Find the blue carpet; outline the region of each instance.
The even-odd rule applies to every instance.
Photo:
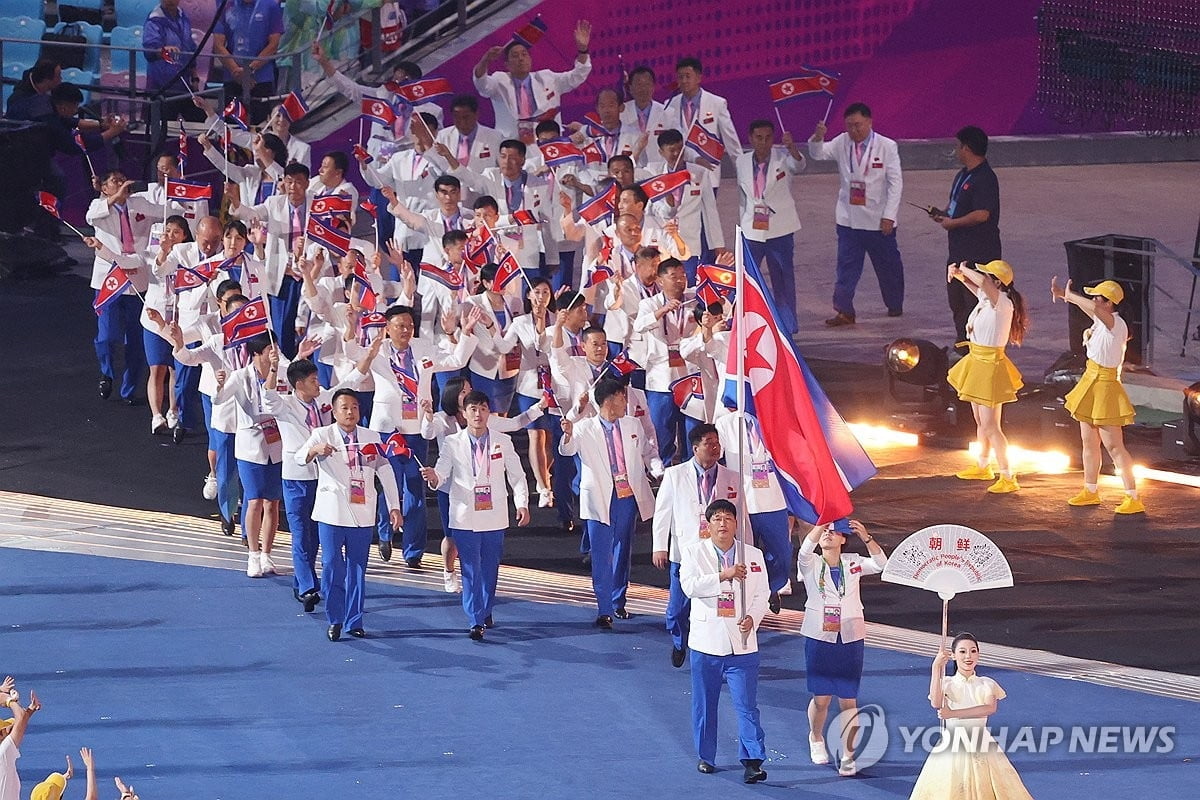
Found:
[[[470,642],[456,596],[380,585],[369,586],[366,625],[372,639],[328,643],[322,614],[305,616],[290,595],[290,577],[252,581],[233,571],[5,549],[0,673],[16,675],[23,691],[36,688],[46,707],[33,721],[19,764],[26,790],[84,744],[95,749],[103,796],[108,796],[113,775],[120,775],[145,798],[468,797],[509,798],[729,796],[882,798],[907,797],[924,756],[905,752],[894,729],[885,758],[856,779],[839,779],[831,768],[811,766],[807,757],[802,643],[796,636],[765,635],[759,704],[769,752],[769,785],[742,786],[729,700],[723,699],[717,775],[697,774],[688,718],[689,674],[668,665],[669,642],[658,618],[636,617],[609,634],[592,629],[590,608],[502,600],[486,643]],[[986,668],[986,641],[983,668],[1009,691],[991,728],[1078,724],[1178,726],[1172,753],[1140,755],[1070,753],[1064,743],[1044,755],[1017,752],[1011,759],[1035,797],[1190,797],[1200,777],[1192,760],[1200,749],[1195,703]],[[890,726],[937,725],[927,702],[928,660],[872,649],[867,655],[861,702],[883,706]]]

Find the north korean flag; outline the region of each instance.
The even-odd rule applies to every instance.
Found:
[[[610,182],[608,188],[603,192],[597,195],[578,207],[576,211],[581,220],[589,224],[594,225],[607,221],[612,215],[614,211],[619,190],[615,182]]]
[[[704,397],[703,383],[698,372],[683,377],[671,383],[669,389],[677,406],[682,409],[693,398],[703,401]]]
[[[701,264],[697,269],[697,285],[707,284],[720,300],[733,301],[735,296],[736,280],[736,273],[732,270],[716,265]]]
[[[306,116],[310,109],[306,102],[298,91],[292,90],[284,99],[281,105],[281,110],[290,122],[294,123]]]
[[[359,205],[360,208],[369,214],[372,219],[377,219],[377,206],[368,200],[362,200]]]
[[[245,342],[257,336],[268,332],[268,318],[264,297],[258,297],[220,319],[225,348],[229,348]]]
[[[453,291],[460,291],[463,287],[463,280],[461,275],[456,271],[442,268],[430,263],[421,263],[419,268],[422,275],[426,276]]]
[[[352,149],[354,157],[362,164],[370,164],[374,159],[361,144],[355,143]]]
[[[543,38],[547,30],[547,24],[542,20],[540,14],[519,29],[513,34],[512,41],[522,44],[527,48],[530,48]]]
[[[658,200],[687,185],[691,178],[689,170],[683,169],[650,178],[639,183],[652,202]]]
[[[122,295],[132,285],[130,275],[114,262],[111,267],[95,297],[93,305],[94,310],[99,317],[106,306]]]
[[[349,195],[339,194],[332,194],[314,197],[310,205],[310,215],[320,217],[327,217],[336,214],[349,214],[353,206],[352,199]]]
[[[642,368],[640,365],[628,358],[627,352],[622,352],[608,362],[607,367],[610,372],[616,377],[620,378],[628,375],[637,370]]]
[[[719,136],[710,132],[698,123],[694,123],[689,130],[686,142],[686,146],[708,161],[715,165],[720,163],[725,153],[725,147]]]
[[[193,202],[212,198],[212,186],[208,184],[167,177],[165,181],[165,193],[168,199]]]
[[[602,164],[605,160],[604,153],[596,142],[592,141],[583,147],[581,151],[585,159],[585,164]]]
[[[559,138],[542,143],[538,145],[540,151],[547,166],[556,167],[567,165],[573,162],[584,163],[585,159],[583,151],[567,138]]]
[[[393,374],[402,390],[407,393],[409,397],[415,398],[418,394],[419,384],[415,375],[410,374],[399,366],[393,361],[391,364]]]
[[[371,312],[364,312],[361,317],[359,326],[361,330],[366,330],[375,328],[386,327],[387,323],[387,319],[383,314],[373,311]]]
[[[207,265],[203,264],[193,268],[181,267],[176,270],[174,277],[174,293],[178,294],[196,288],[207,285],[213,276],[212,263]]]
[[[616,130],[609,129],[603,124],[596,111],[585,113],[582,125],[587,136],[591,138],[598,138],[602,136],[617,136],[620,132],[620,126],[619,122]]]
[[[613,277],[614,273],[612,267],[605,263],[597,263],[589,273],[585,281],[585,288],[592,288],[604,282]]]
[[[310,214],[306,229],[306,236],[313,241],[335,254],[343,256],[348,252],[350,245],[350,236],[325,224],[315,216]]]
[[[397,432],[391,435],[385,440],[382,443],[383,454],[388,457],[408,457],[412,454],[403,433]],[[412,394],[415,394],[415,386]]]
[[[511,252],[506,252],[497,265],[498,269],[492,283],[492,290],[496,292],[501,292],[516,278],[521,275],[521,268]]]
[[[396,120],[396,116],[390,105],[384,100],[371,97],[363,97],[361,103],[361,115],[376,123],[390,128]]]
[[[464,261],[470,266],[476,270],[495,258],[496,242],[494,235],[486,225],[481,224],[475,227],[469,235],[464,254]]]
[[[450,96],[454,93],[452,86],[448,79],[440,77],[427,77],[422,79],[395,85],[394,93],[413,104],[428,102]]]
[[[533,212],[526,209],[522,209],[510,213],[511,220],[514,224],[524,226],[533,225],[537,225],[538,221]]]
[[[358,293],[357,298],[357,303],[359,307],[368,311],[375,311],[377,304],[377,296],[367,275],[365,265],[361,260],[357,260],[351,276],[354,290]]]
[[[248,130],[248,113],[240,99],[235,97],[228,103],[223,112],[224,120],[228,123],[235,125],[243,130]]]
[[[832,97],[836,93],[838,82],[838,74],[805,67],[812,73],[771,83],[769,87],[772,101],[777,104],[796,99],[807,94],[823,93]]]
[[[57,219],[61,219],[58,207],[58,198],[49,192],[39,191],[37,194],[37,199],[40,206]]]
[[[721,287],[707,280],[699,283],[696,288],[696,296],[706,307],[716,304],[720,304],[727,299],[732,300],[734,293],[731,289],[728,293],[728,296],[724,293]]]
[[[542,396],[547,400],[548,409],[559,409],[560,407],[553,392],[552,385],[552,381],[549,369],[544,366],[537,367],[538,384],[539,388],[542,392]]]

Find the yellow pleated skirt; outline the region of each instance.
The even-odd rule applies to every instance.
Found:
[[[1080,381],[1065,397],[1065,406],[1074,419],[1096,426],[1124,426],[1134,423],[1135,411],[1118,377],[1116,368],[1106,368],[1089,359]]]
[[[1017,400],[1016,392],[1023,386],[1022,375],[1006,355],[1004,348],[983,346],[971,342],[969,353],[949,370],[947,380],[958,394],[959,399],[987,407],[994,407]]]

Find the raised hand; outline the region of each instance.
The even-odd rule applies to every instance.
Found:
[[[587,51],[589,48],[590,39],[592,27],[590,22],[586,20],[580,20],[577,24],[574,33],[575,42],[579,51]]]

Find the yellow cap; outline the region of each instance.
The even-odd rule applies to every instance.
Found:
[[[0,731],[4,730],[13,724],[13,718],[0,718]]]
[[[66,787],[66,779],[64,775],[60,773],[51,773],[45,780],[34,787],[30,796],[30,800],[60,800]]]
[[[1120,285],[1115,281],[1111,280],[1105,280],[1096,286],[1084,288],[1084,293],[1093,296],[1100,296],[1106,298],[1114,304],[1120,304],[1124,297],[1124,292]]]
[[[994,260],[985,264],[977,265],[976,269],[987,274],[992,275],[1001,281],[1005,285],[1011,284],[1013,280],[1013,271],[1010,265],[1006,262],[1002,260]]]

